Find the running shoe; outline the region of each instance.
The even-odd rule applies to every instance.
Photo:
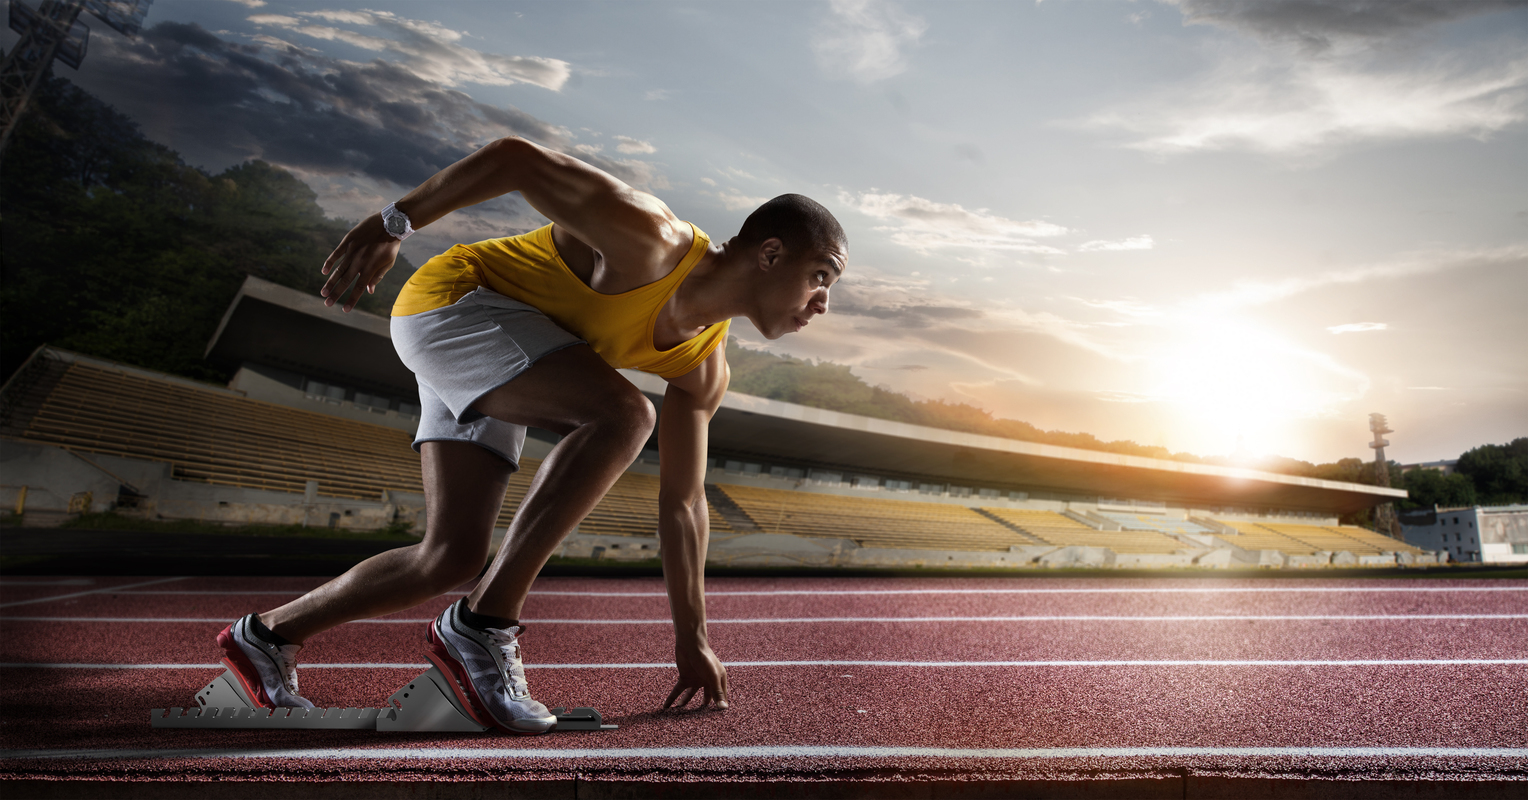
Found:
[[[250,614],[234,622],[218,634],[217,641],[225,652],[222,663],[229,668],[238,679],[248,700],[260,708],[314,708],[314,704],[299,695],[296,667],[296,656],[302,645],[293,644],[278,646],[265,641],[255,634],[250,625],[255,615]]]
[[[545,733],[555,726],[557,719],[544,705],[531,697],[524,672],[518,635],[524,632],[524,626],[481,630],[470,627],[460,620],[458,610],[467,601],[463,598],[450,606],[429,626],[427,638],[430,660],[450,678],[458,698],[463,706],[478,724],[515,734],[530,735]]]

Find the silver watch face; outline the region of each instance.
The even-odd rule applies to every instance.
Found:
[[[395,236],[401,236],[406,232],[408,223],[406,219],[400,214],[396,213],[388,216],[384,219],[385,229],[391,234]]]

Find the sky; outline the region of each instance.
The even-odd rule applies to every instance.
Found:
[[[834,211],[850,238],[849,269],[831,294],[831,311],[805,331],[769,343],[741,319],[732,328],[746,346],[850,365],[865,381],[924,398],[965,402],[1040,426],[1208,455],[1281,455],[1318,462],[1369,454],[1368,413],[1388,415],[1392,458],[1407,463],[1456,457],[1466,449],[1528,433],[1528,0],[1045,0],[1041,2],[456,2],[157,0],[137,38],[122,37],[92,18],[89,53],[80,70],[55,69],[136,120],[146,134],[211,172],[256,157],[285,167],[311,185],[329,215],[359,220],[487,141],[514,134],[577,156],[650,193],[718,240],[732,236],[757,203],[786,191],[810,195]],[[415,265],[453,244],[518,233],[544,222],[514,194],[455,214],[423,230],[403,247]]]

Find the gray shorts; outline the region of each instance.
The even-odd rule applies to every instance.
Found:
[[[514,379],[545,355],[585,341],[561,328],[535,307],[480,287],[450,306],[413,315],[391,317],[391,339],[403,363],[415,374],[419,387],[421,418],[413,447],[417,452],[424,441],[469,441],[506,459],[517,470],[527,428],[488,417],[470,408],[480,397]]]

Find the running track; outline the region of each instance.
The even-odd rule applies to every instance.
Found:
[[[148,708],[194,705],[193,693],[218,673],[215,631],[240,614],[273,606],[321,582],[312,578],[0,578],[0,779],[495,781],[645,780],[734,781],[796,780],[1059,781],[1132,779],[1147,786],[1189,778],[1492,781],[1528,781],[1528,581],[1468,580],[716,579],[707,583],[711,640],[729,669],[733,708],[725,712],[657,713],[674,676],[666,600],[659,579],[543,578],[526,609],[525,659],[533,693],[549,706],[594,705],[619,731],[521,738],[353,732],[152,730]],[[309,642],[299,671],[303,693],[322,706],[376,706],[423,667],[423,627],[453,596],[383,619],[345,626]]]

